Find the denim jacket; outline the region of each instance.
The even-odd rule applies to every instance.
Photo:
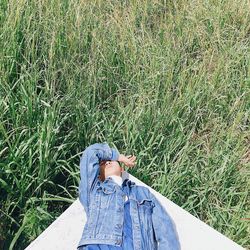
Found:
[[[96,143],[89,146],[83,151],[80,161],[80,174],[81,178],[79,188],[79,199],[85,210],[87,219],[78,247],[87,244],[108,244],[121,247],[123,238],[124,202],[125,195],[121,188],[111,177],[107,177],[103,182],[98,178],[99,173],[99,160],[118,160],[119,155],[119,151],[114,148],[110,148],[106,141],[104,143]],[[133,233],[134,250],[180,250],[180,245],[173,224],[168,214],[160,203],[147,187],[137,185],[129,179],[124,180],[129,189],[130,209]]]

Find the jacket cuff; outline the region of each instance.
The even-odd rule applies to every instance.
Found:
[[[117,149],[113,148],[111,148],[112,152],[112,155],[111,160],[113,160],[117,161],[119,157],[119,151]]]

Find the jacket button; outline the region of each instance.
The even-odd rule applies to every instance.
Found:
[[[117,239],[116,242],[116,244],[121,244],[121,239]]]
[[[123,211],[122,210],[119,206],[118,211],[119,212]]]

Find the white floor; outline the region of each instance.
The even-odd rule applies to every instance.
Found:
[[[133,176],[127,173],[124,173],[123,178],[128,177],[138,185],[144,186],[148,187],[164,206],[175,223],[176,228],[181,245],[181,250],[243,250],[243,248],[236,243],[201,221],[160,194]],[[35,240],[25,249],[28,250],[75,250],[80,239],[83,228],[86,220],[86,216],[83,208],[78,199],[61,215]]]

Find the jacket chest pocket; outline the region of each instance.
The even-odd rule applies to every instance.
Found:
[[[140,212],[148,214],[152,214],[152,210],[154,206],[154,202],[150,199],[142,199],[136,202],[138,202],[138,208]]]
[[[100,202],[99,207],[102,209],[110,207],[112,205],[111,203],[113,202],[114,194],[115,190],[112,190],[104,188],[101,191],[100,189],[99,195],[100,197],[99,198]]]
[[[153,229],[152,219],[153,207],[155,206],[154,202],[150,199],[142,199],[136,202],[138,202],[138,207],[139,215],[141,223],[141,229],[145,234],[146,235],[150,236]]]
[[[112,194],[106,194],[102,193],[101,195],[100,204],[100,208],[102,209],[107,208],[109,207],[111,202],[112,202]]]

